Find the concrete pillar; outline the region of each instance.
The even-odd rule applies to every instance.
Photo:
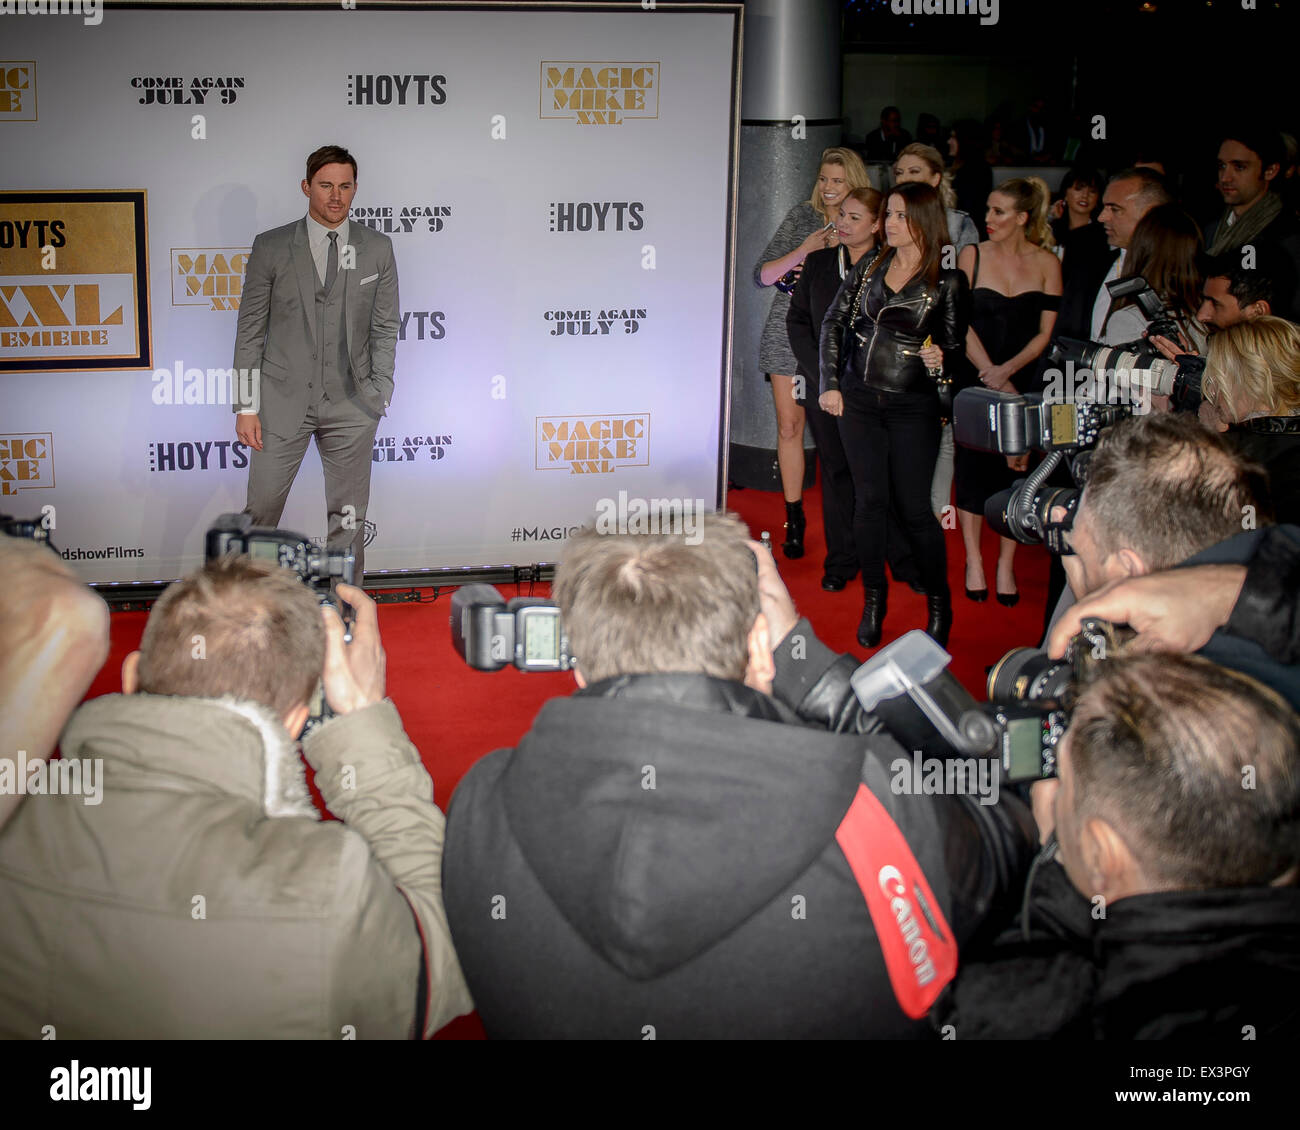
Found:
[[[758,364],[759,340],[775,288],[759,288],[753,279],[756,261],[790,207],[809,197],[823,149],[841,143],[841,6],[838,0],[747,0],[745,6],[736,264],[734,281],[735,309],[732,367],[729,478],[740,486],[780,490],[780,481],[776,458],[776,421],[770,385]],[[806,432],[806,484],[811,483],[814,465]]]

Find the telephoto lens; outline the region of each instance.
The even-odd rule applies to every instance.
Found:
[[[987,690],[991,702],[1063,702],[1074,676],[1073,665],[1069,660],[1053,660],[1042,650],[1024,647],[1010,650],[990,671]]]

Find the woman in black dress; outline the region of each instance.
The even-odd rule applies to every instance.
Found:
[[[930,487],[939,448],[942,409],[937,377],[957,371],[966,338],[968,294],[963,274],[941,267],[942,248],[948,240],[946,215],[936,188],[916,182],[896,186],[888,195],[883,222],[888,247],[876,256],[864,257],[847,276],[823,323],[820,340],[820,406],[839,420],[841,437],[852,472],[855,497],[854,529],[866,600],[857,638],[865,648],[880,644],[887,597],[885,574],[887,517],[892,495],[904,537],[909,541],[927,598],[929,615],[926,631],[945,645],[952,620],[944,535],[930,504]]]
[[[1050,343],[1062,288],[1060,263],[1052,252],[1053,242],[1048,220],[1050,192],[1045,182],[1038,177],[1005,181],[989,195],[986,222],[988,240],[964,250],[957,260],[971,287],[972,307],[966,346],[965,386],[983,386],[1008,393],[1027,391],[1039,357]],[[1028,456],[1008,457],[958,446],[955,453],[955,488],[958,517],[966,553],[965,594],[974,601],[987,600],[988,588],[980,551],[981,526],[986,498],[1012,484],[1014,472],[1026,470]],[[1012,607],[1019,599],[1012,567],[1016,541],[1001,537],[995,590],[1000,604]]]

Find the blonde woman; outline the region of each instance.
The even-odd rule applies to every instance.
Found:
[[[1300,327],[1280,317],[1264,316],[1232,325],[1210,337],[1202,389],[1204,398],[1200,418],[1210,426],[1226,433],[1224,439],[1239,453],[1263,465],[1268,470],[1276,521],[1300,525]]]
[[[786,536],[782,548],[787,559],[803,557],[806,521],[802,504],[802,485],[805,471],[803,441],[805,423],[806,379],[796,379],[797,362],[789,341],[786,324],[792,290],[807,256],[814,251],[838,245],[835,228],[841,206],[851,190],[870,186],[863,160],[851,149],[836,147],[823,151],[816,182],[808,200],[792,207],[760,257],[754,272],[756,284],[766,288],[779,283],[759,343],[759,365],[770,376],[778,425],[777,455],[786,507]]]
[[[912,143],[903,148],[895,161],[893,172],[895,183],[917,181],[929,184],[938,190],[946,213],[949,241],[959,253],[967,246],[980,242],[978,228],[969,214],[956,208],[956,194],[951,182],[951,173],[946,170],[942,156],[934,147],[920,143]]]
[[[989,196],[985,222],[988,240],[963,250],[958,261],[970,284],[972,297],[971,323],[966,336],[967,373],[964,384],[1008,392],[1029,391],[1037,361],[1051,340],[1062,291],[1062,275],[1049,222],[1050,190],[1040,177],[1004,181]],[[1010,485],[1015,472],[1027,469],[1027,456],[1007,457],[958,446],[955,456],[956,508],[966,554],[966,596],[977,603],[987,599],[988,589],[980,551],[981,528],[986,498]],[[995,591],[1000,604],[1010,607],[1019,601],[1013,570],[1016,541],[1004,537],[1000,541]]]

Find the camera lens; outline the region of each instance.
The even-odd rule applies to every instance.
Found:
[[[1010,650],[990,671],[988,682],[988,698],[994,702],[1021,701],[1060,701],[1071,681],[1073,673],[1070,663],[1051,659],[1044,651],[1027,647]]]

